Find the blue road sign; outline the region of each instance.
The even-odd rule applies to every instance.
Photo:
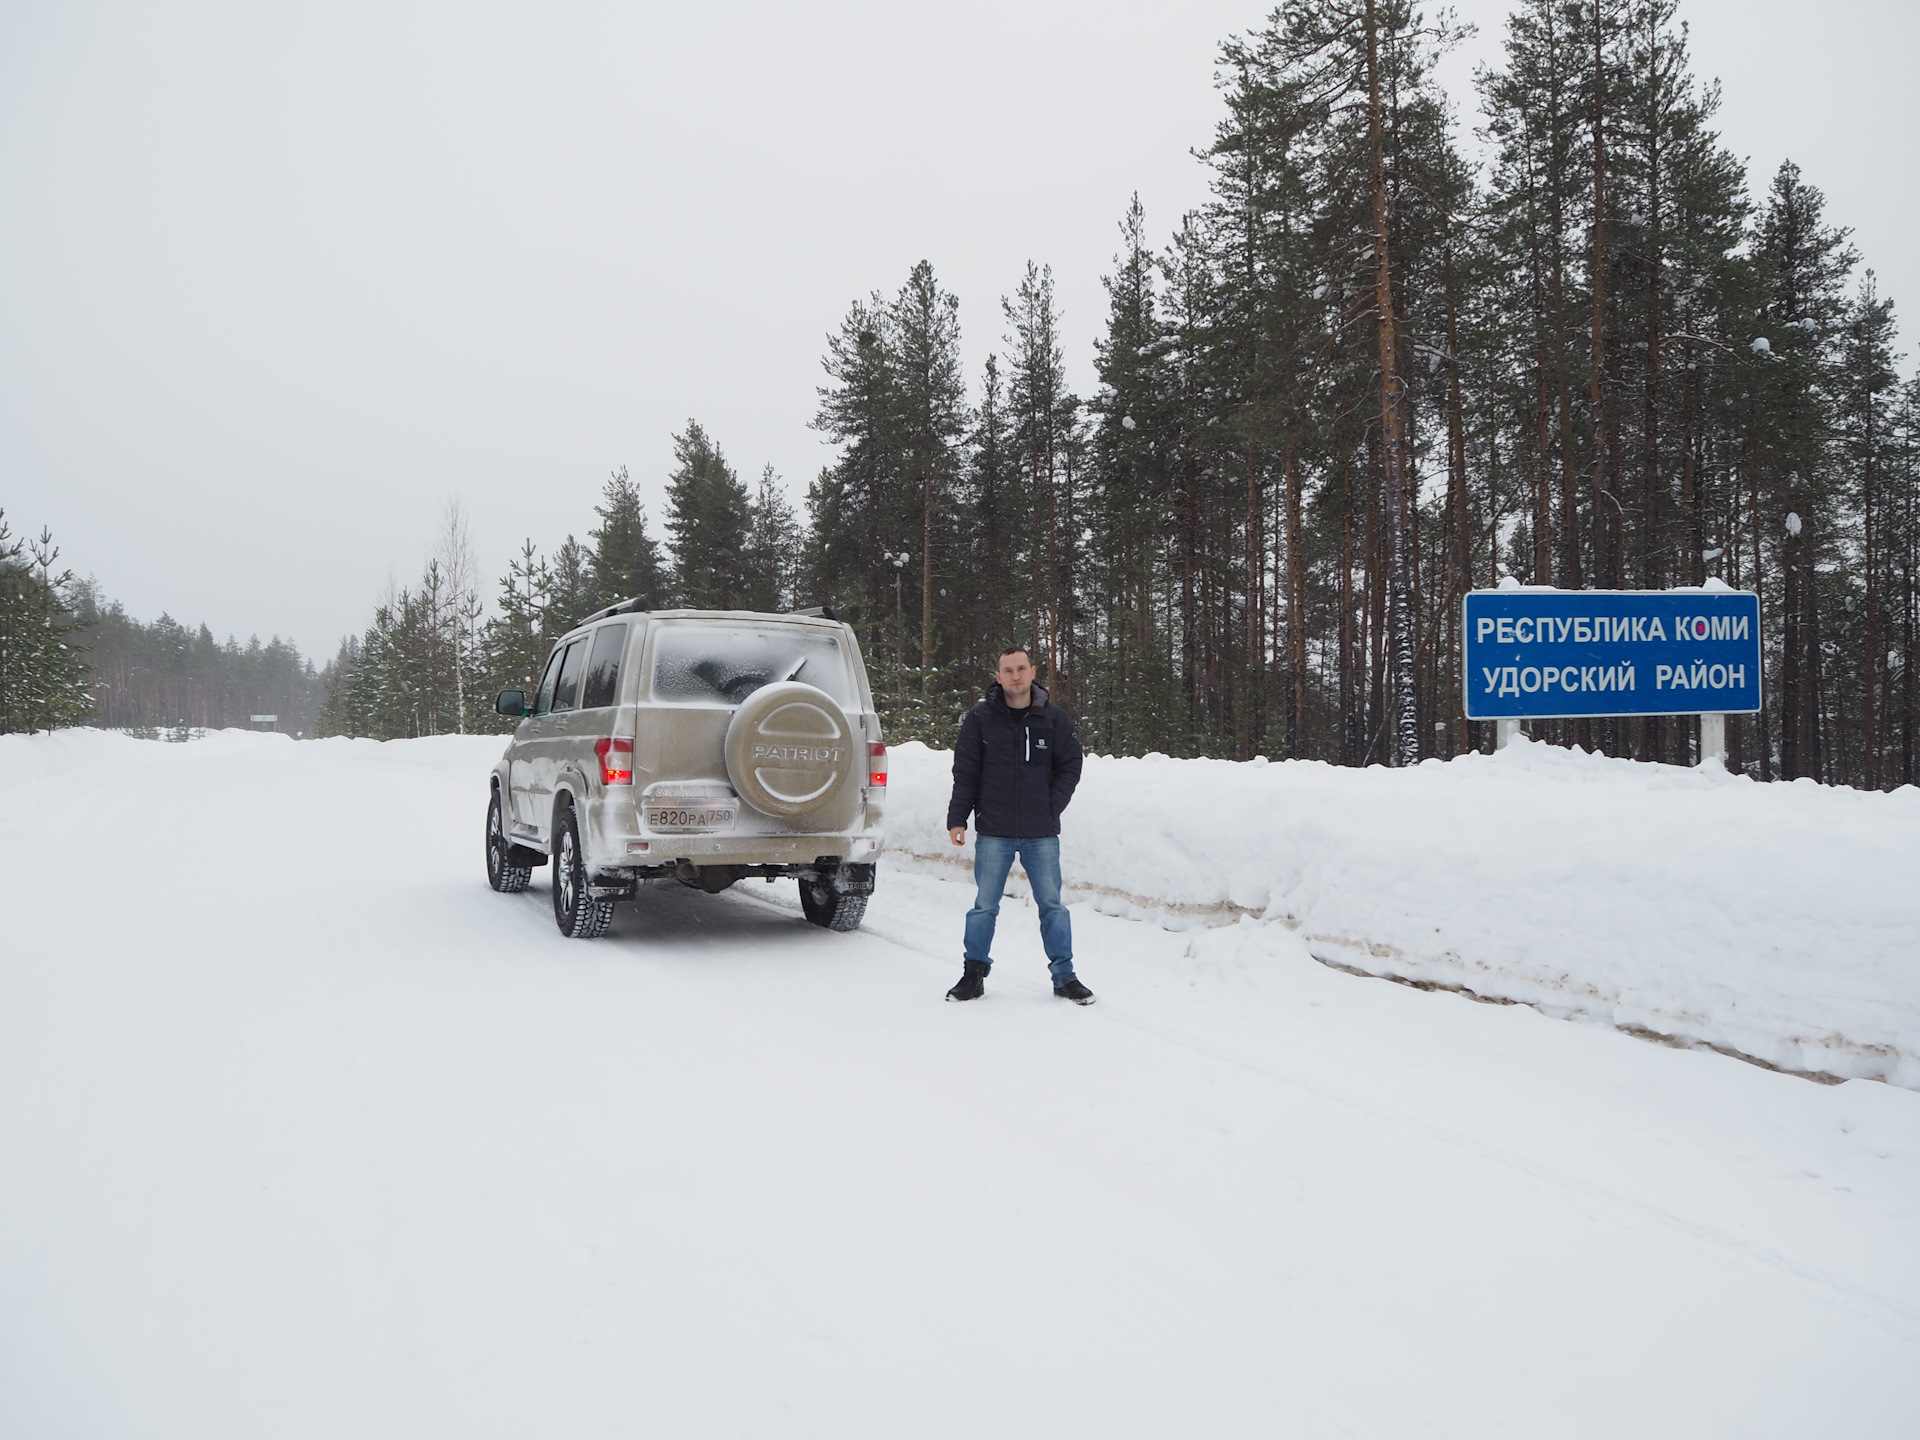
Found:
[[[1573,591],[1527,587],[1469,592],[1463,604],[1465,715],[1473,720],[1756,712],[1761,707],[1759,603],[1756,593],[1717,589],[1650,591]]]

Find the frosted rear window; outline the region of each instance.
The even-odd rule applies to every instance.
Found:
[[[857,709],[858,699],[844,647],[837,635],[796,626],[759,628],[723,625],[688,625],[665,623],[656,630],[652,677],[652,699],[668,704],[735,705],[766,684],[791,678],[817,687],[849,709]]]

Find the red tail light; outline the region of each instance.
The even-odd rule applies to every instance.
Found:
[[[887,785],[888,775],[887,748],[883,742],[869,742],[869,787],[883,787]]]
[[[632,783],[632,761],[633,743],[632,739],[602,738],[595,742],[594,751],[600,762],[602,783],[608,785]]]

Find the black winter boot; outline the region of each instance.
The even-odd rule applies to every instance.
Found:
[[[1095,995],[1074,975],[1054,985],[1054,993],[1057,997],[1069,999],[1080,1006],[1095,1004]]]
[[[963,977],[945,994],[948,1001],[968,1001],[984,997],[984,981],[990,969],[990,963],[968,959],[964,961]]]

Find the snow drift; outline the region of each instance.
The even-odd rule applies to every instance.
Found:
[[[1064,821],[1063,863],[1070,899],[1176,928],[1252,918],[1301,932],[1317,958],[1342,966],[1723,1049],[1785,1069],[1920,1087],[1920,789],[1870,794],[1802,781],[1764,786],[1730,774],[1641,764],[1519,740],[1506,751],[1396,771],[1289,762],[1088,757],[1083,783]],[[971,847],[955,852],[943,834],[951,755],[912,743],[893,750],[888,849],[943,868],[971,864]]]

